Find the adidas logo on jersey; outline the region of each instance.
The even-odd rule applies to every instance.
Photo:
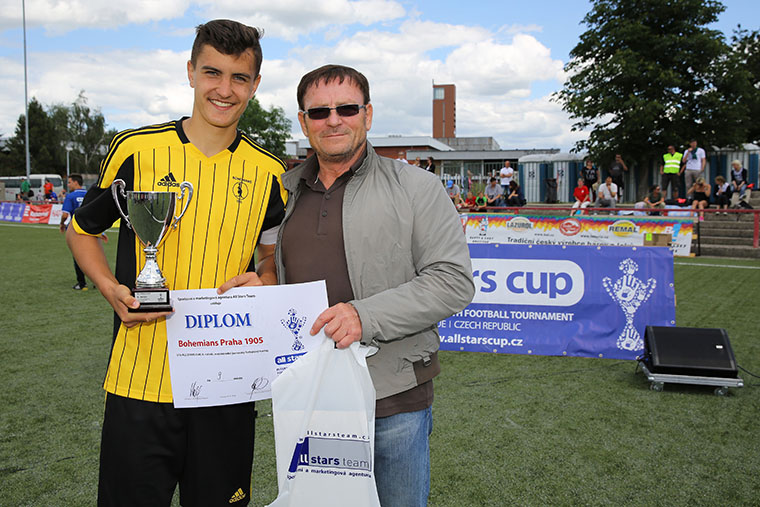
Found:
[[[247,495],[243,492],[242,488],[239,488],[232,496],[229,501],[230,504],[235,503],[239,501],[244,499]]]
[[[160,180],[157,183],[158,186],[175,187],[179,187],[180,185],[176,180],[173,174],[170,171],[170,173]]]

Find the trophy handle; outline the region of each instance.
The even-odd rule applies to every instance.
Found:
[[[124,181],[120,179],[115,179],[112,184],[111,187],[113,198],[116,204],[116,206],[120,214],[125,221],[127,226],[131,229],[132,228],[131,223],[127,215],[123,211],[120,204],[119,197],[119,193],[126,200],[126,194],[125,189],[126,185]]]
[[[183,209],[179,215],[174,217],[172,227],[176,229],[179,222],[185,213],[192,199],[194,189],[192,183],[185,181],[180,184],[181,193],[179,199],[184,201]],[[185,196],[186,190],[188,194],[185,201]]]

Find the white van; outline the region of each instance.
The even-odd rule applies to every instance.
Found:
[[[64,186],[63,178],[57,174],[32,174],[30,177],[30,189],[34,192],[30,200],[35,201],[44,200],[44,188],[45,180],[48,178],[53,185],[53,189],[57,196],[61,197]],[[20,186],[25,176],[6,176],[0,178],[5,184],[5,194],[2,199],[8,201],[15,201],[17,195],[20,191]]]

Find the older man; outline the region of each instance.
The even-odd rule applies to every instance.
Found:
[[[315,335],[322,327],[341,349],[356,341],[380,347],[367,361],[377,394],[375,437],[375,476],[382,506],[424,506],[427,502],[430,476],[429,437],[432,427],[433,378],[439,373],[437,322],[463,309],[473,297],[474,289],[469,254],[456,210],[435,175],[378,155],[365,138],[374,118],[367,79],[355,69],[329,64],[305,75],[298,86],[299,122],[316,154],[282,177],[290,199],[275,255],[281,284],[326,279],[330,307],[320,315],[310,331]]]

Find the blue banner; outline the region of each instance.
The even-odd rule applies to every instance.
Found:
[[[24,203],[2,202],[4,203],[0,203],[0,220],[14,222],[21,222],[23,217],[26,206],[26,204]]]
[[[646,325],[675,326],[675,296],[673,278],[673,254],[667,247],[615,247],[470,244],[476,292],[473,302],[463,311],[439,323],[442,350],[635,359],[643,350],[643,336]]]

